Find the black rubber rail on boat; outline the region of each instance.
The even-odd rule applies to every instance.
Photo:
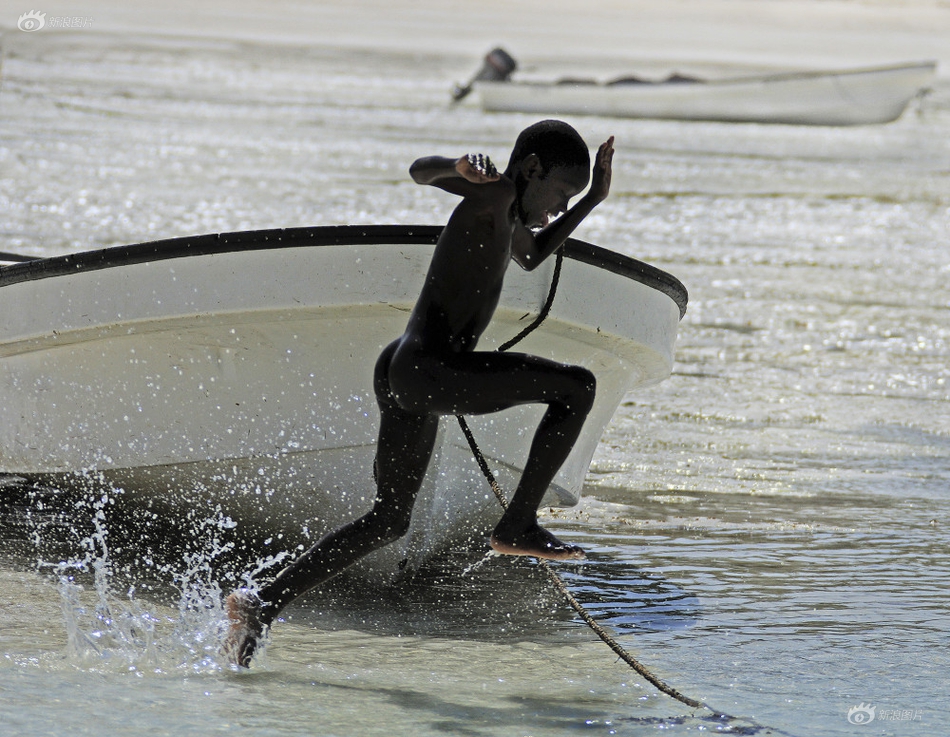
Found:
[[[426,225],[342,225],[247,231],[191,236],[95,250],[46,258],[32,258],[8,254],[15,263],[0,267],[0,287],[21,282],[162,260],[245,251],[324,246],[434,244],[442,231],[442,226]],[[669,296],[678,306],[681,318],[685,313],[689,295],[683,284],[672,275],[646,263],[592,244],[572,238],[567,240],[563,248],[566,258],[600,268],[641,283]]]
[[[5,263],[21,263],[36,260],[36,257],[32,257],[23,255],[6,252],[0,252],[0,264]]]

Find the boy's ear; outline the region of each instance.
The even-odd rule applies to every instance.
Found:
[[[531,153],[524,158],[521,164],[521,171],[526,178],[534,178],[543,174],[543,169],[540,158],[536,154]]]

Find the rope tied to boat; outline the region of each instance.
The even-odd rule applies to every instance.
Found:
[[[704,708],[724,717],[728,716],[708,706],[701,701],[686,696],[654,675],[633,656],[608,632],[596,621],[571,592],[563,580],[547,561],[538,558],[538,564],[545,573],[555,588],[566,600],[570,606],[601,640],[611,648],[615,654],[646,680],[663,693],[692,708]],[[535,319],[515,337],[502,344],[497,350],[501,352],[506,351],[518,343],[537,328],[547,318],[554,300],[559,282],[563,258],[563,249],[558,249],[551,286],[544,304]],[[478,465],[502,508],[507,509],[508,501],[480,449],[464,416],[457,414],[457,420]]]

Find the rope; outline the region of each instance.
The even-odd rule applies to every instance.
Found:
[[[563,247],[557,251],[554,272],[552,276],[552,282],[545,302],[535,320],[514,337],[497,348],[500,353],[506,351],[518,343],[537,328],[548,316],[554,300],[559,282],[563,259]]]
[[[601,640],[606,644],[625,662],[642,677],[663,693],[692,708],[703,708],[716,711],[702,702],[684,695],[655,676],[620,645],[613,636],[602,627],[587,611],[571,592],[556,571],[544,559],[538,559],[538,563],[553,585],[566,600],[571,607]],[[475,459],[503,510],[508,508],[508,503],[503,491],[497,481],[478,445],[465,418],[461,415],[456,415],[457,419]],[[516,336],[499,347],[498,351],[503,352],[515,345],[532,332],[546,319],[553,303],[559,281],[564,251],[558,250],[556,263],[551,286],[546,300],[536,319]],[[715,712],[723,717],[727,715]]]
[[[554,586],[562,595],[571,607],[601,640],[611,648],[617,655],[640,675],[662,692],[693,708],[705,708],[714,711],[704,703],[684,695],[655,676],[619,644],[614,637],[597,622],[570,591],[556,571],[544,559],[538,559],[538,564],[546,574]],[[457,415],[460,426],[480,468],[502,508],[507,509],[508,503],[502,490],[479,448],[467,422],[463,416]]]

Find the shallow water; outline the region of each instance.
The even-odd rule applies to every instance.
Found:
[[[683,732],[937,735],[947,724],[950,440],[950,92],[943,87],[892,125],[852,129],[572,119],[591,145],[614,133],[618,147],[612,196],[589,219],[578,236],[658,265],[679,277],[691,291],[671,379],[628,397],[610,426],[592,463],[586,498],[577,509],[549,512],[549,524],[590,550],[589,563],[559,568],[578,597],[643,663],[683,693],[739,718],[724,721],[660,695],[576,623],[535,567],[463,550],[391,590],[369,591],[344,580],[290,609],[253,671],[234,674],[218,662],[221,622],[217,539],[227,519],[187,519],[181,538],[158,552],[139,546],[117,499],[60,497],[0,488],[0,734],[435,734],[512,735]],[[417,155],[483,150],[501,159],[528,118],[447,105],[448,88],[471,69],[471,59],[419,54],[352,52],[191,38],[114,35],[89,31],[15,37],[7,46],[0,100],[0,250],[46,255],[196,233],[316,224],[444,221],[450,197],[410,183],[406,167]]]

